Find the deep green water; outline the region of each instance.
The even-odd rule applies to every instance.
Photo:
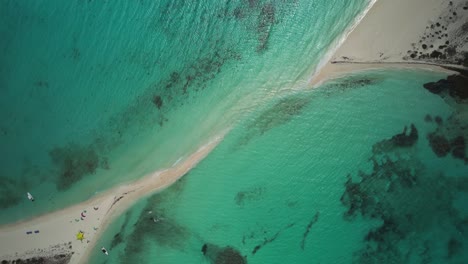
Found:
[[[27,218],[85,200],[96,193],[122,182],[136,179],[149,172],[170,166],[225,128],[237,122],[242,116],[268,101],[280,91],[303,85],[328,47],[366,5],[366,0],[344,1],[286,1],[282,0],[268,1],[247,0],[229,1],[84,1],[7,1],[0,2],[0,32],[3,39],[0,44],[0,207],[2,211],[1,224]],[[37,198],[33,205],[25,198],[27,190]]]
[[[245,118],[206,159],[188,174],[171,187],[135,205],[112,224],[98,243],[111,251],[108,258],[97,249],[91,263],[242,263],[221,261],[222,255],[232,260],[237,256],[225,248],[232,247],[250,263],[464,263],[467,259],[467,203],[468,181],[465,162],[450,155],[438,157],[429,145],[427,135],[439,129],[451,127],[450,137],[457,135],[467,136],[466,131],[450,124],[459,118],[456,108],[440,97],[430,93],[421,86],[425,83],[445,76],[431,72],[390,71],[363,73],[335,81],[316,89],[299,91],[274,99]],[[407,126],[406,137],[410,142],[404,147],[389,139],[403,131]],[[410,139],[411,123],[417,129],[417,138]],[[437,126],[436,117],[440,117],[443,123]],[[203,245],[207,245],[205,257],[202,252]],[[161,219],[156,224],[152,217]]]

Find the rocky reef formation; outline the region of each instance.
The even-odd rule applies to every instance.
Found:
[[[247,258],[241,254],[238,250],[230,246],[222,247],[212,244],[207,243],[203,245],[201,250],[202,252],[212,264],[247,264]]]
[[[438,171],[432,171],[427,169],[424,162],[414,152],[415,144],[419,139],[416,127],[412,124],[410,134],[404,132],[374,144],[374,151],[371,159],[373,166],[370,173],[360,172],[355,176],[349,175],[341,201],[346,208],[344,218],[349,221],[353,221],[359,215],[367,219],[379,222],[378,226],[370,230],[364,237],[365,246],[355,253],[355,263],[407,263],[410,259],[425,263],[433,263],[434,258],[441,259],[434,253],[436,248],[444,247],[446,251],[445,261],[449,262],[459,260],[461,252],[466,251],[468,246],[465,242],[468,237],[468,231],[466,227],[468,220],[455,206],[454,202],[459,194],[468,192],[468,179],[465,175],[453,176],[445,175]],[[451,141],[447,139],[448,145],[452,148]],[[460,149],[458,145],[453,149]]]

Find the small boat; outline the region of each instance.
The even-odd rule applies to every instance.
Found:
[[[27,191],[27,196],[29,200],[34,201],[34,197],[28,192]]]
[[[104,254],[108,255],[108,251],[103,247],[102,246],[101,250]]]

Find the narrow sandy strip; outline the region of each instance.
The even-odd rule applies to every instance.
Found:
[[[100,251],[101,245],[94,244],[111,221],[137,201],[169,186],[180,178],[207,156],[222,140],[227,130],[182,161],[178,162],[171,168],[153,173],[131,183],[113,188],[85,202],[26,221],[0,226],[0,260],[28,259],[34,257],[47,257],[52,255],[67,254],[71,255],[70,263],[86,263],[92,251]],[[82,241],[76,240],[76,234],[80,231],[84,231],[85,237]],[[32,234],[26,234],[29,230]],[[36,229],[40,233],[35,233]]]
[[[468,11],[461,9],[465,5],[463,0],[446,1],[442,0],[378,0],[370,2],[370,8],[365,15],[359,22],[357,26],[353,25],[350,32],[346,32],[346,40],[329,49],[334,51],[332,56],[327,56],[328,62],[320,64],[310,80],[309,84],[313,87],[318,86],[327,80],[343,76],[349,73],[374,69],[393,68],[418,69],[451,73],[455,72],[444,67],[465,68],[456,65],[452,65],[446,61],[436,59],[426,60],[417,58],[413,59],[409,56],[416,48],[429,41],[434,45],[434,49],[440,45],[444,45],[448,39],[452,40],[458,38],[459,29],[468,19]],[[430,28],[435,22],[440,22],[448,27],[443,31],[440,27],[441,32],[450,34],[447,38],[437,38],[443,34],[438,32],[432,40],[422,38],[430,31],[439,30]],[[453,13],[456,9],[457,16],[450,17],[450,21],[445,23],[441,22]],[[466,46],[457,45],[459,52],[463,52]]]
[[[95,245],[96,241],[109,223],[138,200],[145,197],[170,185],[185,174],[206,156],[223,139],[224,133],[204,146],[184,160],[177,163],[169,169],[153,173],[137,181],[111,189],[85,202],[23,222],[7,225],[0,227],[0,260],[24,259],[33,257],[75,253],[71,257],[70,263],[86,263],[90,253],[100,249],[101,245]],[[441,14],[447,7],[447,0],[378,0],[370,9],[365,16],[356,26],[351,28],[351,32],[344,42],[338,41],[339,47],[332,47],[333,53],[329,61],[317,70],[310,82],[313,87],[329,79],[339,77],[351,72],[391,67],[416,68],[429,70],[451,72],[435,63],[421,61],[413,62],[403,59],[426,30],[427,25]],[[75,235],[80,230],[85,233],[85,239],[81,242],[76,239]],[[459,4],[463,0],[454,0],[454,4]]]

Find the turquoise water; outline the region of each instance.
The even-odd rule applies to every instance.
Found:
[[[444,141],[467,138],[463,108],[425,90],[421,85],[445,77],[432,72],[396,71],[362,73],[331,82],[316,89],[308,89],[306,81],[331,44],[366,6],[367,1],[284,0],[192,1],[20,1],[0,2],[0,31],[3,37],[0,43],[0,194],[1,224],[27,218],[85,200],[112,186],[138,178],[149,172],[172,165],[227,127],[233,128],[222,143],[197,167],[167,190],[140,201],[112,223],[98,243],[109,249],[111,255],[107,258],[97,249],[89,263],[317,263],[466,263],[468,223],[466,161],[455,158],[455,153],[442,155],[431,148],[430,140],[438,139],[436,147],[444,149]],[[30,203],[24,195],[28,190],[36,196],[36,203]]]
[[[0,207],[2,211],[1,224],[27,218],[82,201],[116,184],[136,179],[149,172],[169,166],[195,149],[211,137],[282,91],[302,86],[326,50],[365,6],[368,1],[282,1],[145,1],[15,1],[0,2],[0,30],[3,40],[0,44],[0,152]],[[36,201],[33,205],[25,198],[27,190],[35,196]]]
[[[459,118],[457,108],[440,97],[430,93],[422,87],[424,83],[441,79],[444,75],[431,72],[403,71],[375,71],[355,75],[331,82],[316,89],[299,91],[283,95],[258,108],[240,121],[217,148],[195,168],[171,187],[145,200],[140,201],[110,225],[98,243],[110,250],[110,257],[104,256],[97,248],[90,263],[356,263],[464,263],[468,259],[466,222],[468,218],[466,165],[464,161],[448,156],[439,158],[429,145],[427,134],[446,127]],[[401,133],[407,126],[406,141],[398,144],[390,139]],[[452,132],[466,136],[466,132],[453,127]],[[411,131],[411,123],[417,130],[417,138]],[[436,125],[439,117],[444,125]]]

